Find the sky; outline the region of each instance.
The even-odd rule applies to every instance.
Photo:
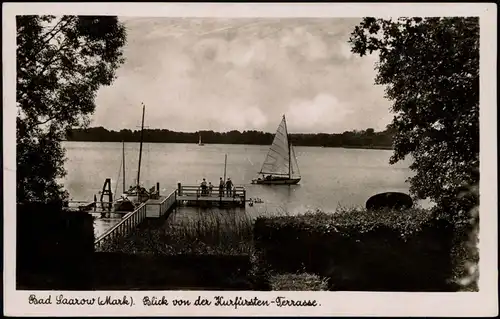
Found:
[[[360,57],[351,53],[347,41],[351,32],[361,19],[345,18],[237,18],[233,19],[211,18],[120,18],[127,30],[127,43],[123,50],[125,62],[116,72],[117,77],[113,84],[99,89],[96,100],[96,109],[90,126],[102,126],[108,129],[137,129],[141,119],[141,101],[146,105],[145,127],[190,132],[201,130],[225,131],[236,130],[258,130],[274,133],[284,113],[290,133],[333,133],[370,128],[380,131],[391,121],[390,102],[384,98],[384,87],[374,84],[375,75],[374,64],[378,58],[374,55]]]

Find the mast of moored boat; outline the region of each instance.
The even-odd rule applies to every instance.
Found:
[[[143,106],[142,120],[141,129],[140,141],[139,160],[138,166],[137,183],[137,189],[139,189],[140,183],[140,173],[141,165],[142,153],[143,139],[144,121],[145,106],[144,103],[141,103]]]
[[[227,159],[227,154],[225,154],[225,158],[224,173],[224,183],[226,180],[226,173]]]
[[[125,144],[123,139],[122,141],[122,160],[123,166],[122,164],[123,174],[123,192],[124,194],[126,190],[126,186],[125,169]]]

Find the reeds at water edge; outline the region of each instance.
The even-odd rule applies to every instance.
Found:
[[[172,249],[181,253],[227,254],[228,255],[250,254],[253,250],[253,221],[249,216],[245,214],[211,211],[203,211],[191,217],[177,218],[174,216],[165,226],[163,239]]]
[[[165,255],[188,254],[231,255],[250,255],[253,251],[253,220],[248,215],[231,212],[221,212],[206,210],[193,215],[177,215],[174,211],[167,221],[158,223],[153,222],[145,227],[135,229],[126,237],[120,238],[107,246],[106,251],[119,251],[127,253],[161,254]]]

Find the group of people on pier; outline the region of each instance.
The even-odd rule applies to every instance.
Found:
[[[217,194],[221,197],[226,196],[230,197],[232,196],[236,196],[236,188],[234,184],[232,182],[230,178],[227,179],[227,181],[224,181],[222,177],[220,177],[219,186],[219,194]],[[205,178],[204,177],[200,185],[201,191],[201,196],[212,196],[213,190],[213,186],[211,182],[207,183]]]

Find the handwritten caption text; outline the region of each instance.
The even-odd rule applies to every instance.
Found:
[[[145,295],[139,302],[140,306],[155,307],[189,307],[193,306],[197,307],[202,306],[230,307],[237,309],[240,307],[277,307],[281,308],[286,307],[317,307],[321,305],[314,299],[294,299],[282,296],[278,296],[268,299],[256,297],[251,298],[238,296],[226,297],[228,296],[216,296],[208,298],[199,297],[192,299],[174,298],[163,296],[157,296]],[[107,296],[101,296],[88,298],[68,297],[63,294],[51,294],[44,296],[38,296],[32,293],[28,298],[28,303],[32,305],[52,305],[97,306],[132,306],[136,305],[133,297],[125,295],[119,297]]]

